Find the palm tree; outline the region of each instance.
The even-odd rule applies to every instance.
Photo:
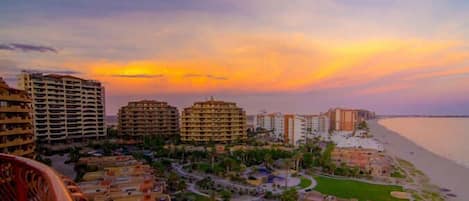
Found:
[[[287,158],[288,159],[284,159],[283,164],[284,168],[286,169],[287,173],[285,177],[285,188],[289,187],[288,186],[288,178],[290,175],[290,169],[292,164],[292,160]]]
[[[216,197],[215,191],[212,190],[210,194],[209,200],[212,201],[216,201],[217,200]]]
[[[181,161],[184,163],[185,161],[185,154],[186,148],[185,150],[185,145],[181,145],[182,159]]]
[[[299,165],[303,157],[301,152],[295,152],[293,157],[295,164],[295,170],[299,171],[297,170],[299,170]]]
[[[214,145],[212,146],[211,147],[210,153],[211,161],[211,167],[213,170],[215,161],[216,154],[216,150]]]
[[[273,163],[273,159],[271,154],[269,153],[268,153],[264,155],[264,165],[268,168],[270,168]]]
[[[229,157],[225,157],[223,163],[224,167],[225,165],[225,170],[226,172],[230,172],[235,162],[232,158]]]

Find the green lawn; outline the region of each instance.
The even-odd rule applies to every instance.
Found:
[[[301,177],[300,182],[301,183],[297,186],[301,189],[306,188],[310,186],[312,182],[310,179],[303,177]]]
[[[203,196],[190,192],[183,192],[185,193],[181,193],[177,194],[175,198],[171,200],[180,201],[184,201],[188,200],[197,201],[210,201],[210,198],[208,197]]]
[[[390,191],[403,191],[403,188],[399,186],[387,185],[379,185],[356,181],[350,180],[335,179],[327,177],[321,176],[314,176],[318,184],[314,189],[324,194],[333,195],[338,197],[347,199],[351,198],[355,198],[361,201],[401,201],[400,199],[394,198],[390,196]]]

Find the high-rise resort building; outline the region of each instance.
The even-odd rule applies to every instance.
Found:
[[[11,88],[0,78],[0,153],[4,153],[26,157],[34,158],[35,141],[32,124],[32,119],[31,115],[32,111],[31,106],[31,99],[25,91]]]
[[[297,146],[304,143],[309,138],[306,126],[306,118],[300,115],[285,115],[284,124],[284,142],[292,145]]]
[[[357,128],[358,124],[362,122],[363,121],[375,118],[375,114],[372,112],[366,110],[356,109],[333,108],[328,110],[328,115],[330,119],[330,129],[337,131],[353,131]]]
[[[69,75],[45,74],[35,72],[23,71],[19,78],[19,87],[27,91],[32,98],[34,118],[33,122],[35,133],[38,141],[45,142],[52,144],[78,142],[87,142],[101,138],[106,136],[106,129],[104,121],[105,109],[105,95],[104,88],[100,82],[91,80],[87,80]]]
[[[244,110],[236,105],[236,103],[214,100],[212,96],[210,100],[202,102],[196,102],[190,107],[186,108],[182,111],[181,122],[181,129],[180,133],[181,141],[185,142],[202,143],[214,142],[215,143],[227,143],[245,140],[247,139],[246,114]]]
[[[162,102],[150,100],[141,100],[143,101],[129,102],[127,106],[120,107],[118,114],[118,135],[126,139],[134,139],[138,140],[143,138],[145,136],[161,136],[166,137],[177,136],[179,133],[179,115],[178,110],[176,107],[169,105],[165,102]]]
[[[267,130],[272,131],[273,137],[280,139],[284,138],[283,133],[284,135],[284,124],[285,126],[284,119],[285,119],[283,114],[281,113],[273,113],[269,114],[265,113],[261,113],[261,114],[256,115],[256,128],[262,128]]]
[[[273,113],[269,114],[264,112],[255,116],[256,128],[262,128],[267,130],[271,132],[271,136],[275,139],[280,140],[286,143],[297,145],[304,142],[308,139],[311,139],[315,137],[328,132],[329,130],[329,118],[325,115],[322,114],[318,115],[298,115],[277,113]]]
[[[330,125],[332,130],[339,131],[351,131],[355,130],[358,124],[358,111],[354,109],[335,108],[328,110],[328,113],[331,123]]]
[[[305,118],[307,131],[310,134],[328,133],[330,126],[330,122],[329,117],[326,116],[328,115],[319,114],[321,115],[301,115]]]

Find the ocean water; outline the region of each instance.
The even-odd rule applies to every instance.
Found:
[[[469,118],[388,118],[386,119],[380,119],[378,123],[395,132],[403,136],[424,148],[436,154],[454,161],[464,166],[469,168]]]

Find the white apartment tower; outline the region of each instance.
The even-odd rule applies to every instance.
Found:
[[[264,129],[272,131],[274,137],[279,139],[283,139],[284,127],[284,115],[280,113],[275,113],[269,114],[264,113],[256,115],[256,121],[255,119],[256,124],[256,128],[264,128]]]
[[[305,118],[307,130],[309,134],[316,135],[326,133],[328,133],[330,125],[329,127],[329,123],[330,121],[329,119],[326,115],[301,115]]]
[[[284,136],[285,137],[284,142],[296,146],[305,143],[308,138],[308,134],[306,124],[306,118],[300,115],[285,115],[284,118],[285,119]]]
[[[27,92],[32,97],[33,115],[33,123],[35,136],[39,141],[53,144],[57,143],[84,142],[91,140],[96,140],[106,136],[106,129],[104,121],[105,109],[105,95],[104,88],[100,82],[91,80],[87,80],[68,75],[46,74],[35,72],[23,71],[19,77],[19,87]]]

